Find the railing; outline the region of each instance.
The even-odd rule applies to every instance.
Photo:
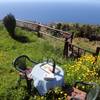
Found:
[[[71,33],[56,29],[52,28],[48,26],[43,25],[38,23],[36,23],[25,21],[16,20],[16,22],[17,26],[23,28],[31,30],[36,32],[39,34],[37,34],[39,37],[43,35],[43,34],[46,35],[50,36],[50,37],[60,40],[62,40],[62,39],[55,37],[49,34],[53,33],[51,32],[56,32],[59,36],[60,37],[64,38],[65,39],[65,43],[63,40],[64,43],[63,55],[66,59],[67,58],[72,56],[77,58],[81,56],[81,55],[86,53],[86,52],[90,53],[94,56],[95,56],[96,59],[94,60],[97,61],[97,58],[99,54],[100,48],[99,46],[98,48],[97,46],[96,51],[90,51],[85,49],[72,44],[73,37],[73,33],[72,35]]]
[[[84,53],[89,53],[93,55],[95,58],[94,64],[96,62],[100,51],[100,47],[98,47],[97,46],[96,51],[92,51],[88,50],[85,49],[72,44],[72,43],[67,42],[69,41],[65,41],[64,49],[63,54],[65,58],[72,57],[77,58],[82,57],[80,56],[86,54]]]
[[[46,34],[54,32],[57,34],[58,34],[59,37],[63,37],[64,38],[69,37],[70,39],[71,33],[60,30],[53,28],[52,28],[48,26],[37,23],[36,23],[25,21],[16,20],[16,25],[19,27],[25,28],[33,31],[37,31],[36,32],[41,34],[42,32],[42,34],[45,33],[45,34],[48,33]]]

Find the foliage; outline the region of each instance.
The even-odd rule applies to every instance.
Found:
[[[44,57],[45,59],[50,58],[54,58],[56,61],[57,62],[61,64],[61,63],[65,62],[62,58],[61,56],[62,52],[61,52],[63,49],[61,44],[55,48],[57,41],[54,40],[50,38],[38,38],[35,34],[34,32],[30,32],[23,30],[19,28],[16,28],[16,33],[17,31],[19,36],[21,34],[27,36],[30,40],[32,42],[24,44],[23,44],[14,40],[10,37],[5,29],[6,28],[1,28],[2,26],[2,24],[0,24],[0,100],[22,100],[25,96],[25,91],[24,87],[26,86],[25,81],[22,81],[22,85],[17,89],[14,89],[14,87],[18,77],[18,75],[14,68],[13,67],[12,63],[14,59],[20,55],[25,54],[29,56],[32,59],[38,62],[42,61]],[[37,95],[39,99],[41,97]],[[9,99],[8,98],[9,96]]]
[[[30,32],[23,30],[19,28],[16,28],[16,32],[17,32],[19,36],[20,34],[23,35],[27,36],[30,40],[31,42],[24,44],[21,43],[14,40],[8,35],[6,31],[0,23],[0,100],[40,100],[48,100],[52,98],[52,100],[64,100],[67,94],[60,88],[58,88],[58,87],[54,89],[49,91],[45,96],[39,96],[37,92],[35,93],[37,94],[33,93],[35,97],[29,97],[26,91],[26,85],[25,81],[20,82],[22,83],[20,87],[17,89],[15,88],[17,77],[18,79],[18,75],[17,73],[13,67],[12,62],[14,59],[20,55],[25,54],[29,56],[32,59],[39,62],[43,60],[44,57],[44,59],[49,58],[54,58],[59,65],[64,69],[65,77],[65,81],[66,79],[67,83],[72,83],[73,81],[74,80],[78,80],[76,79],[87,81],[93,81],[98,83],[99,85],[100,83],[100,67],[99,69],[100,63],[100,56],[98,57],[99,59],[97,62],[96,67],[94,67],[93,68],[92,63],[94,59],[91,55],[82,56],[78,61],[72,61],[71,59],[67,59],[67,60],[62,58],[63,43],[58,42],[60,41],[55,41],[54,39],[45,37],[41,38],[38,38],[35,34],[34,32]],[[89,75],[90,74],[92,75]],[[90,76],[92,77],[89,77]]]
[[[5,27],[9,33],[12,37],[16,34],[13,33],[15,33],[16,23],[15,17],[11,14],[8,14],[8,15],[4,17],[3,22]]]
[[[86,24],[72,23],[57,23],[55,26],[56,28],[62,30],[70,32],[74,32],[75,37],[84,37],[89,39],[91,36],[92,35],[94,35],[98,37],[100,36],[100,25],[92,25]],[[98,40],[99,40],[99,39],[98,38]]]
[[[8,32],[12,39],[13,38],[15,40],[16,40],[23,43],[29,42],[29,39],[25,36],[17,35],[15,31],[16,25],[16,20],[14,16],[15,15],[9,14],[5,16],[3,20],[4,25]]]
[[[64,66],[67,68],[67,78],[69,82],[71,82],[77,80],[85,81],[92,82],[97,82],[100,77],[100,76],[98,76],[97,70],[99,67],[100,63],[98,64],[95,65],[97,66],[93,66],[93,63],[95,59],[92,55],[86,54],[88,55],[82,56],[82,57],[77,60],[79,61],[74,61],[74,63],[73,64],[69,64],[68,66],[68,64]]]
[[[62,26],[62,25],[63,24],[59,23],[55,26],[57,27],[55,28],[60,30]]]

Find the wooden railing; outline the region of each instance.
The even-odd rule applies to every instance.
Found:
[[[61,35],[58,36],[61,37],[65,39],[66,40],[62,42],[64,42],[64,46],[63,53],[64,58],[67,58],[71,56],[78,58],[79,57],[87,52],[87,53],[91,53],[96,58],[95,61],[96,62],[100,51],[100,47],[98,47],[97,46],[96,51],[93,51],[87,50],[78,46],[72,44],[73,37],[73,33],[72,35],[71,33],[60,30],[53,28],[52,28],[48,26],[37,23],[26,21],[16,20],[16,26],[19,27],[34,31],[38,33],[40,33],[40,36],[42,34],[47,35],[51,37],[59,40],[62,41],[62,39],[52,36],[51,33],[51,32],[55,32]],[[1,20],[0,20],[1,23],[3,21]],[[49,32],[50,34],[48,34]]]
[[[82,57],[80,56],[83,55],[87,53],[88,53],[92,54],[95,58],[94,64],[96,62],[100,51],[100,47],[98,47],[97,46],[96,51],[92,51],[88,50],[85,49],[72,44],[73,43],[69,43],[68,41],[65,41],[64,49],[63,53],[65,58],[71,57],[76,58]]]
[[[19,27],[25,28],[33,31],[37,31],[36,32],[41,34],[42,32],[42,34],[45,33],[46,34],[47,32],[47,34],[52,32],[56,32],[59,36],[64,38],[69,37],[70,39],[71,33],[60,30],[53,28],[52,28],[48,26],[37,23],[36,23],[25,21],[16,20],[16,25]]]
[[[16,20],[16,22],[17,26],[23,28],[34,31],[38,33],[37,35],[40,36],[38,35],[42,36],[43,34],[46,35],[51,36],[51,37],[59,40],[63,40],[62,39],[55,37],[51,35],[49,35],[53,32],[54,32],[58,33],[59,37],[61,37],[65,39],[66,40],[62,42],[64,42],[64,46],[63,53],[64,58],[67,58],[72,56],[77,58],[86,53],[86,52],[89,53],[91,53],[94,57],[95,55],[96,60],[95,60],[96,62],[100,49],[100,47],[98,47],[97,46],[96,51],[90,51],[85,49],[72,44],[73,37],[73,33],[72,35],[71,33],[60,30],[53,28],[52,28],[48,26],[43,25],[38,23],[36,23],[25,21]]]

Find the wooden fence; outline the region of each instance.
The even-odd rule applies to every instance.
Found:
[[[44,34],[45,35],[51,36],[53,38],[61,40],[61,39],[60,38],[63,38],[65,39],[64,44],[63,54],[64,58],[72,57],[77,58],[86,53],[86,52],[91,53],[94,57],[95,55],[96,60],[95,58],[95,63],[97,61],[97,57],[98,57],[100,49],[100,47],[98,47],[97,46],[96,51],[90,51],[85,49],[72,44],[73,37],[73,33],[72,35],[71,33],[56,29],[52,28],[48,26],[43,25],[38,23],[36,23],[25,21],[16,20],[16,22],[17,26],[23,28],[37,32],[38,37],[40,37]],[[57,37],[52,36],[52,35],[50,34],[55,33],[57,34]],[[60,37],[59,39],[58,37],[59,37]]]
[[[100,47],[98,47],[97,46],[96,51],[92,51],[88,50],[82,48],[72,44],[73,43],[69,43],[68,41],[65,41],[64,49],[63,53],[65,58],[71,57],[76,58],[82,57],[80,56],[86,54],[84,53],[89,53],[93,55],[95,58],[94,64],[96,62],[100,51]]]
[[[34,31],[41,34],[41,33],[44,34],[44,33],[47,34],[45,33],[49,34],[48,33],[52,34],[53,33],[57,34],[58,37],[63,37],[64,38],[69,37],[70,38],[71,37],[71,33],[60,30],[53,28],[52,28],[48,26],[37,23],[36,23],[25,21],[16,20],[16,25],[19,27],[23,28]]]

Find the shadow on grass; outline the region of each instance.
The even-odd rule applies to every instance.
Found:
[[[25,36],[13,35],[15,36],[11,36],[13,39],[17,41],[22,43],[26,43],[30,42],[29,38]]]

